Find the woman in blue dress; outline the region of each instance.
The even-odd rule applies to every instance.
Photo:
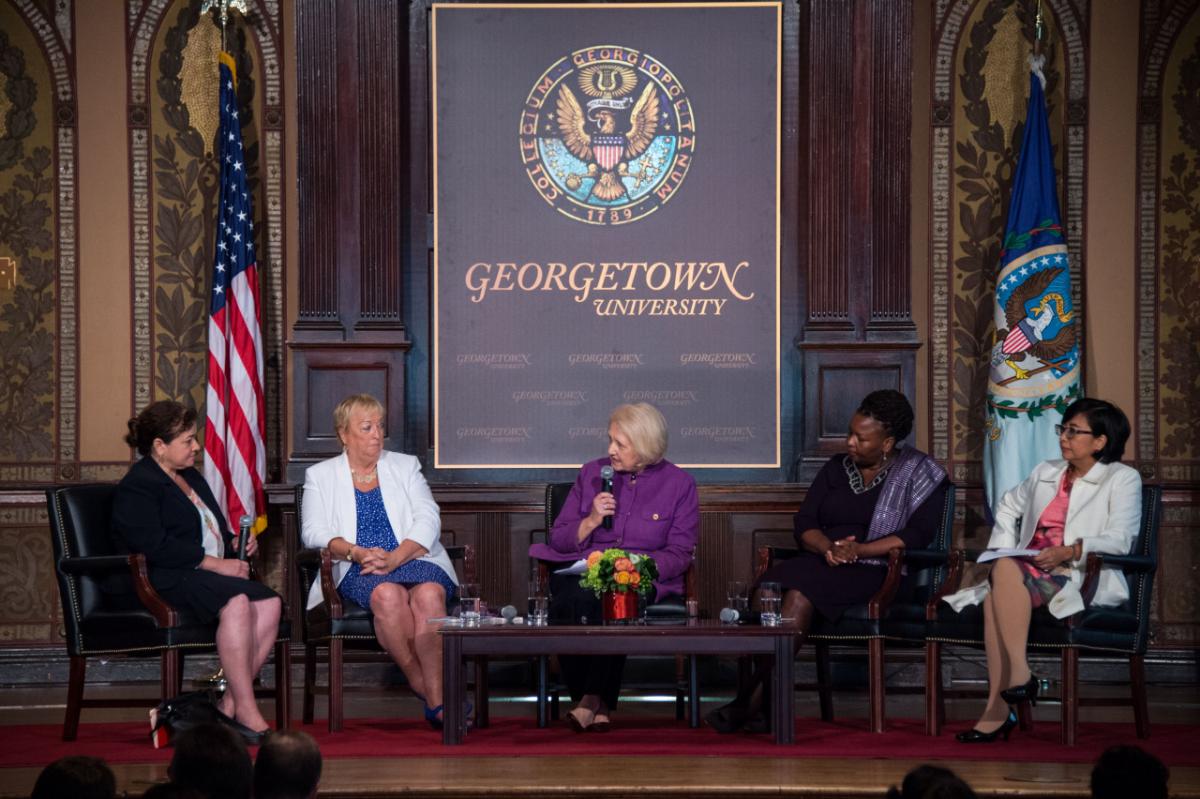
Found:
[[[447,614],[447,603],[457,594],[457,581],[452,564],[440,542],[440,513],[415,457],[384,450],[384,408],[370,395],[352,395],[341,402],[334,411],[335,428],[344,448],[343,455],[315,464],[307,470],[303,498],[303,543],[310,547],[326,547],[337,561],[334,576],[340,596],[372,611],[377,640],[403,671],[411,689],[425,704],[425,718],[436,729],[442,724],[442,654],[438,626],[427,620]],[[319,583],[314,583],[306,605],[311,608],[323,602]]]

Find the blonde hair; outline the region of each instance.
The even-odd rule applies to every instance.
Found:
[[[358,409],[368,412],[376,412],[382,417],[386,416],[384,406],[372,395],[363,393],[351,395],[342,400],[333,411],[334,428],[340,439],[340,434],[349,427],[351,414]]]
[[[612,411],[609,421],[610,426],[614,425],[630,439],[630,443],[642,464],[646,466],[655,464],[662,460],[666,453],[668,444],[668,430],[666,420],[660,411],[649,403],[620,404]]]

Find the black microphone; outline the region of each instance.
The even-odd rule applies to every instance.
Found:
[[[247,558],[246,548],[251,526],[254,522],[254,518],[249,515],[243,515],[239,520],[238,547],[238,559],[244,562]]]
[[[612,465],[606,465],[601,468],[600,473],[602,482],[601,487],[602,492],[612,493],[614,471]],[[602,521],[602,527],[607,530],[611,530],[613,525],[612,515],[606,515]]]
[[[518,612],[514,605],[506,605],[501,608],[500,613],[506,624],[512,624],[517,616]]]

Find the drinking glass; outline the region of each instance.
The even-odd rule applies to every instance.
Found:
[[[748,597],[747,584],[743,581],[738,580],[728,581],[727,590],[727,607],[733,610],[737,611],[739,621],[743,621],[747,618],[748,612]]]
[[[763,626],[779,626],[781,622],[781,601],[782,597],[780,584],[776,582],[764,582],[759,587],[760,621]]]
[[[529,580],[527,595],[527,619],[529,624],[533,626],[546,626],[548,618],[548,599],[545,595],[545,588],[539,579]]]
[[[459,588],[460,615],[465,627],[478,627],[480,623],[481,609],[480,588],[477,583],[461,583]]]

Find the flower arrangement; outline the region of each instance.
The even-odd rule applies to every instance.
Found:
[[[580,579],[581,586],[592,589],[598,596],[606,592],[627,593],[631,591],[644,594],[653,590],[653,583],[658,577],[658,571],[654,559],[648,555],[630,554],[623,549],[611,548],[606,550],[592,552],[587,559],[587,570]]]

